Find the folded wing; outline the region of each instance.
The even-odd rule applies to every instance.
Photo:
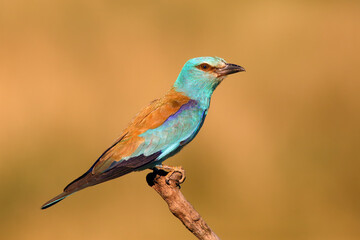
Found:
[[[113,179],[134,171],[143,169],[160,162],[170,155],[177,151],[192,138],[194,134],[201,125],[204,114],[197,106],[196,101],[190,99],[181,93],[171,90],[162,98],[154,101],[137,115],[120,137],[110,148],[105,151],[88,171],[80,177],[68,185],[64,190],[66,192],[74,192],[89,186],[95,185],[108,180]]]

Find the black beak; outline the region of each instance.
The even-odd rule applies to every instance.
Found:
[[[224,76],[239,72],[245,71],[246,70],[242,67],[234,64],[226,63],[225,67],[217,69],[216,71],[219,77],[222,76]]]

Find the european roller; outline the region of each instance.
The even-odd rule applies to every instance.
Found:
[[[66,197],[85,188],[119,177],[132,172],[152,168],[161,168],[163,161],[179,152],[183,147],[193,140],[202,126],[207,115],[210,104],[211,97],[215,89],[224,79],[228,75],[246,70],[243,67],[233,64],[228,63],[223,59],[216,57],[198,57],[190,60],[186,62],[172,88],[162,97],[153,101],[146,107],[139,112],[120,136],[95,162],[88,171],[65,187],[62,193],[45,203],[41,208],[44,209],[49,207],[62,200]]]

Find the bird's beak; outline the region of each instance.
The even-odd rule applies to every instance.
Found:
[[[222,68],[218,68],[216,71],[219,77],[228,75],[239,72],[245,71],[246,70],[242,67],[234,64],[226,63],[226,65]]]

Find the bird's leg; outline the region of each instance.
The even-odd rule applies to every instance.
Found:
[[[153,170],[158,171],[160,170],[168,173],[165,180],[168,185],[170,185],[170,181],[172,178],[173,174],[177,172],[181,174],[181,179],[179,180],[179,184],[183,183],[184,182],[186,177],[185,175],[185,171],[181,166],[177,167],[173,167],[165,165],[156,165],[153,169]]]

